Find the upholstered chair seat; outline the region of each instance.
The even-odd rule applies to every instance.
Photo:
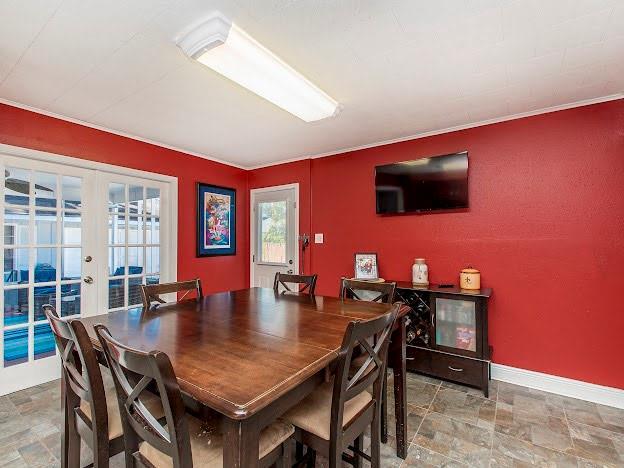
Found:
[[[211,468],[219,468],[223,466],[223,437],[214,426],[203,422],[198,419],[186,414],[190,438],[193,466]],[[292,425],[282,421],[276,421],[261,432],[259,443],[259,460],[273,451],[294,433],[294,429]],[[172,458],[161,452],[146,442],[142,442],[139,448],[139,453],[153,465],[157,468],[173,468]]]
[[[333,389],[333,380],[322,385],[297,405],[284,415],[284,419],[296,426],[325,440],[330,440],[331,413]],[[365,408],[372,398],[370,393],[363,391],[345,403],[343,417],[343,425],[346,426],[361,410]]]

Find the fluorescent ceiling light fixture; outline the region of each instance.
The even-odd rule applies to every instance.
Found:
[[[292,114],[307,122],[315,121],[334,116],[339,109],[338,103],[299,73],[218,12],[205,21],[190,30],[177,41],[178,46],[183,50],[185,54]]]

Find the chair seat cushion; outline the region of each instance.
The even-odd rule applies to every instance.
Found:
[[[295,426],[326,440],[330,440],[331,409],[333,389],[333,380],[322,385],[297,405],[285,414],[284,418]],[[347,425],[359,412],[365,408],[372,399],[371,395],[368,392],[364,391],[345,403],[343,415],[343,425]]]
[[[190,437],[193,465],[199,467],[217,468],[223,466],[223,437],[214,426],[204,423],[198,419],[186,414]],[[259,460],[267,455],[291,436],[294,432],[293,425],[278,420],[263,430],[260,435],[259,448]],[[172,458],[145,442],[140,445],[139,453],[157,468],[168,468],[173,467]]]
[[[119,410],[118,401],[113,379],[107,367],[100,366],[105,392],[108,417],[109,441],[124,434]],[[141,397],[141,400],[153,416],[158,419],[164,416],[161,402],[159,397],[149,392],[144,392]],[[83,399],[80,404],[80,408],[87,418],[91,421],[91,409],[90,404]]]

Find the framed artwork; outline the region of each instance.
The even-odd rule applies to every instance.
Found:
[[[375,280],[379,278],[378,272],[377,257],[377,253],[355,253],[355,278],[363,280]]]
[[[197,256],[235,255],[236,251],[236,193],[235,189],[201,183],[197,183]]]

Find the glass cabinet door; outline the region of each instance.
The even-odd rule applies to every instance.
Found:
[[[475,301],[443,298],[439,297],[435,299],[435,331],[436,345],[463,351],[477,353],[477,348],[476,302]]]

